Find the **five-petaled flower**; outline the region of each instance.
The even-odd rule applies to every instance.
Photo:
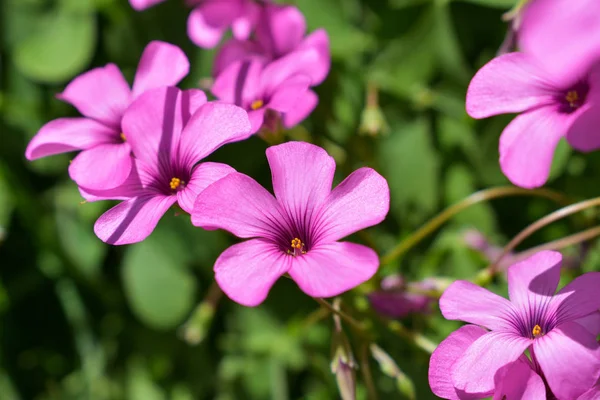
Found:
[[[468,114],[475,118],[484,118],[494,115],[508,113],[521,113],[504,130],[500,139],[500,163],[502,170],[511,182],[522,187],[531,188],[543,185],[548,178],[555,148],[563,136],[573,148],[582,151],[590,151],[600,148],[600,58],[600,2],[592,0],[573,1],[569,0],[535,0],[524,11],[519,33],[519,42],[522,51],[502,55],[492,60],[480,69],[472,80],[468,89],[466,107]]]
[[[600,331],[600,318],[597,311],[600,307],[600,297],[596,295],[600,282],[600,272],[592,272],[580,276],[555,294],[560,278],[561,254],[553,251],[542,251],[508,268],[509,301],[467,281],[456,281],[444,293],[440,300],[440,308],[445,319],[465,321],[480,326],[468,325],[453,333],[437,348],[430,360],[429,380],[433,391],[438,396],[449,399],[482,398],[505,391],[520,391],[524,382],[510,378],[505,379],[506,374],[521,375],[512,368],[523,369],[522,361],[532,370],[522,377],[534,393],[545,393],[544,383],[557,399],[576,399],[594,385],[600,376],[600,348],[595,338]],[[528,350],[529,357],[523,355]]]
[[[146,238],[153,230],[164,213],[176,203],[186,212],[191,213],[197,195],[209,185],[235,170],[228,165],[211,162],[198,163],[222,145],[248,138],[251,134],[247,113],[238,106],[219,103],[207,103],[205,94],[199,90],[182,91],[174,87],[164,87],[145,92],[126,111],[122,124],[134,156],[132,171],[124,184],[114,189],[101,191],[80,187],[81,194],[89,201],[112,199],[124,201],[106,212],[97,220],[94,229],[100,239],[110,244],[120,245],[138,242]]]
[[[252,306],[260,304],[266,297],[270,288],[279,277],[287,273],[306,294],[315,297],[329,297],[337,295],[366,281],[378,270],[379,262],[376,252],[365,246],[339,240],[359,230],[380,223],[389,211],[389,189],[385,179],[371,168],[359,168],[331,191],[336,162],[321,147],[301,142],[289,142],[268,148],[266,153],[272,174],[275,197],[250,177],[235,171],[210,186],[197,197],[192,216],[192,224],[208,229],[222,228],[239,237],[253,239],[231,246],[219,256],[214,267],[217,283],[229,297],[243,305]]]
[[[83,150],[73,160],[69,167],[69,175],[79,185],[89,189],[100,190],[112,189],[122,184],[128,177],[133,164],[129,139],[122,126],[122,119],[125,111],[132,101],[146,91],[158,87],[175,85],[186,76],[189,70],[189,62],[182,50],[175,46],[164,42],[153,41],[147,45],[140,60],[132,90],[116,65],[111,64],[91,70],[74,79],[57,97],[75,106],[84,117],[56,119],[45,124],[33,138],[26,149],[26,156],[29,160],[77,150]]]

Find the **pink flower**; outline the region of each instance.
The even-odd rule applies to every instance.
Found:
[[[58,97],[76,107],[84,117],[74,118],[60,118],[46,123],[33,138],[26,149],[26,157],[31,160],[51,155],[79,150],[83,150],[75,157],[69,168],[70,177],[80,186],[97,190],[112,189],[122,184],[127,178],[132,167],[131,146],[121,124],[123,115],[132,101],[145,91],[157,87],[175,85],[189,72],[189,63],[184,53],[176,46],[162,42],[155,41],[149,43],[142,54],[132,90],[116,65],[110,64],[87,72],[74,79]]]
[[[600,136],[591,122],[600,111],[593,101],[598,94],[600,82],[599,70],[593,70],[584,76],[566,74],[561,78],[551,76],[535,59],[524,53],[514,52],[497,57],[481,68],[472,80],[468,89],[466,106],[468,114],[476,119],[504,113],[522,112],[504,130],[500,138],[500,164],[503,172],[511,182],[521,187],[530,188],[542,186],[548,178],[555,148],[562,137],[566,136],[567,141],[575,148],[582,151],[589,151],[600,147]]]
[[[311,77],[311,86],[317,86],[327,77],[331,64],[331,60],[328,35],[324,29],[318,29],[306,37],[306,21],[301,12],[293,6],[266,4],[262,6],[256,29],[256,41],[232,40],[226,43],[216,56],[213,69],[213,75],[217,76],[232,63],[254,56],[259,56],[269,61],[276,60],[297,51],[312,49],[317,52],[317,57],[297,66],[298,72]]]
[[[585,274],[577,278],[554,295],[560,278],[560,264],[563,257],[557,252],[543,251],[508,268],[509,301],[467,281],[456,281],[444,293],[440,301],[440,308],[445,318],[452,320],[460,320],[485,327],[490,331],[471,325],[459,330],[436,350],[430,362],[430,386],[438,396],[455,399],[486,397],[493,393],[497,385],[497,380],[519,359],[529,364],[558,399],[575,399],[595,384],[600,375],[600,348],[595,338],[600,331],[600,319],[597,311],[600,307],[600,297],[595,295],[600,284],[600,273],[596,272]],[[453,341],[465,341],[467,333],[473,340],[462,344],[462,351],[447,349]],[[531,358],[522,357],[527,349]]]
[[[123,118],[122,126],[135,157],[130,175],[123,185],[112,190],[98,191],[80,187],[82,194],[88,201],[107,199],[125,200],[101,216],[97,221],[94,228],[96,235],[105,242],[116,245],[127,244],[142,241],[151,233],[164,213],[176,202],[185,212],[191,212],[197,195],[213,182],[234,171],[231,167],[224,164],[208,162],[197,163],[224,144],[245,139],[250,136],[250,124],[246,112],[237,106],[217,103],[207,103],[205,94],[199,90],[182,91],[174,87],[164,87],[145,92],[128,108]]]
[[[211,91],[220,100],[238,105],[248,111],[253,133],[257,132],[261,127],[265,118],[265,112],[271,110],[283,114],[284,125],[289,128],[296,125],[309,115],[316,106],[318,101],[317,95],[308,89],[311,82],[308,76],[296,73],[298,65],[316,58],[318,54],[311,50],[296,52],[274,62],[267,64],[259,58],[248,59],[244,61],[236,61],[225,69],[216,79]]]
[[[300,142],[290,142],[268,148],[266,154],[272,173],[275,197],[248,176],[234,172],[209,187],[198,196],[192,215],[192,224],[208,229],[222,228],[241,238],[252,238],[247,241],[231,246],[220,255],[215,264],[216,281],[226,294],[235,301],[246,306],[256,306],[265,299],[270,288],[279,277],[287,273],[306,294],[315,297],[332,297],[367,281],[377,270],[379,263],[377,254],[371,249],[362,245],[337,241],[355,232],[381,222],[389,211],[389,189],[385,179],[371,168],[361,168],[350,175],[332,191],[331,187],[335,170],[335,162],[323,149],[311,144]]]
[[[218,44],[227,30],[231,27],[235,38],[241,40],[245,40],[249,38],[256,23],[260,12],[260,5],[253,0],[187,0],[188,5],[196,8],[189,15],[187,24],[189,37],[198,46],[204,48],[213,48]],[[166,0],[129,0],[132,7],[139,11],[143,10],[162,2]]]
[[[505,129],[500,139],[500,163],[502,170],[511,182],[519,186],[531,188],[543,185],[547,180],[556,146],[561,138],[565,137],[571,146],[580,151],[590,151],[600,148],[600,134],[597,127],[600,123],[600,74],[600,3],[592,0],[578,1],[576,5],[570,0],[536,0],[525,10],[519,33],[519,41],[523,52],[505,54],[494,59],[480,69],[471,82],[467,94],[467,113],[474,118],[482,118],[505,113],[521,113]]]
[[[487,333],[486,329],[473,325],[465,325],[448,336],[436,349],[430,358],[429,375],[429,381],[434,394],[445,399],[456,400],[481,399],[492,396],[494,400],[510,399],[535,400],[546,400],[546,391],[543,380],[532,368],[528,359],[524,354],[515,361],[507,364],[498,371],[494,377],[495,389],[489,392],[480,394],[468,394],[455,388],[452,379],[452,371],[455,364],[461,357],[476,341]]]

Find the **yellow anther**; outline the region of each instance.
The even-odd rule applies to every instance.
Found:
[[[304,245],[300,239],[296,238],[294,238],[291,242],[291,247],[297,249],[302,249],[302,248]]]
[[[120,133],[120,137],[123,142],[127,141],[126,140],[126,137],[124,133]]]
[[[569,91],[565,97],[566,100],[569,104],[573,108],[578,106],[577,102],[579,101],[579,96],[577,91],[573,90],[571,91]]]
[[[185,184],[186,183],[178,178],[175,177],[171,179],[170,183],[170,187],[172,190],[176,190],[181,184]]]
[[[535,339],[543,334],[542,330],[540,326],[536,324],[533,329],[532,332]]]
[[[263,107],[264,104],[263,100],[256,100],[251,103],[251,108],[252,110],[256,110],[262,107]]]

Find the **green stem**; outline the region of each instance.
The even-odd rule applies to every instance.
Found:
[[[393,320],[391,321],[387,321],[386,325],[389,330],[396,334],[405,338],[412,342],[418,347],[430,354],[436,349],[438,345],[426,337],[419,333],[414,332],[409,330],[403,326],[400,322]]]
[[[600,236],[600,225],[583,231],[531,248],[515,255],[513,259],[516,261],[525,259],[540,251],[547,250],[560,250],[570,246],[584,242]],[[493,270],[489,267],[484,270],[475,278],[474,283],[483,286],[489,284],[498,269]]]
[[[358,333],[365,338],[368,338],[370,341],[369,335],[366,329],[363,324],[353,318],[344,312],[335,308],[335,307],[323,299],[314,297],[314,300],[318,302],[321,305],[326,308],[331,312],[337,315],[343,319],[347,323]]]
[[[516,236],[504,247],[502,252],[494,262],[490,265],[489,269],[492,274],[495,273],[497,266],[502,259],[517,246],[527,238],[537,231],[551,223],[570,215],[574,214],[589,208],[600,206],[600,196],[592,199],[587,200],[564,207],[543,217],[530,225],[523,230]]]
[[[411,235],[400,242],[380,259],[382,264],[387,264],[397,259],[432,233],[457,214],[475,204],[497,198],[522,195],[527,196],[533,196],[547,198],[561,204],[569,204],[570,202],[565,196],[558,192],[547,189],[540,189],[530,190],[517,187],[507,186],[487,189],[476,192],[457,203],[452,205],[432,219]]]
[[[369,349],[370,343],[362,343],[360,351],[360,368],[363,379],[367,388],[368,396],[368,400],[377,400],[378,398],[376,387],[374,383],[369,363]]]

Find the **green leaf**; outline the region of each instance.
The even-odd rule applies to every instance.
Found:
[[[194,303],[196,284],[193,276],[185,268],[184,258],[180,255],[186,250],[166,234],[154,234],[141,243],[130,246],[123,262],[122,276],[128,301],[133,311],[139,319],[148,325],[156,329],[169,329],[178,325],[189,313]]]
[[[446,201],[448,205],[453,204],[463,199],[476,191],[473,175],[467,167],[459,164],[449,168],[445,181],[445,185]],[[453,222],[460,224],[475,227],[484,233],[489,234],[494,233],[496,229],[495,216],[493,210],[489,204],[485,203],[481,203],[472,206],[456,215]]]
[[[35,30],[28,36],[17,44],[14,53],[14,62],[18,69],[27,77],[45,83],[60,83],[68,80],[83,70],[89,63],[93,55],[96,39],[96,22],[93,14],[85,13],[75,13],[59,10],[55,10],[40,18]]]
[[[435,23],[434,14],[428,10],[408,33],[401,37],[390,42],[380,53],[371,65],[367,73],[370,81],[377,83],[381,90],[411,100],[418,100],[422,95],[422,91],[426,88],[436,69],[436,63],[438,56],[436,52],[437,45],[434,27]]]
[[[54,196],[56,207],[56,226],[60,241],[66,253],[83,275],[91,279],[99,274],[102,261],[108,247],[95,236],[93,229],[94,222],[103,210],[104,205],[100,203],[83,203],[82,198],[76,186],[70,181],[56,188]]]
[[[151,375],[142,359],[136,357],[130,360],[128,364],[127,379],[127,394],[126,398],[131,399],[158,400],[162,400],[166,399],[166,395],[159,385],[153,382]]]
[[[374,42],[373,38],[353,25],[352,15],[345,15],[345,11],[349,9],[355,9],[357,5],[355,0],[296,0],[296,5],[305,15],[309,31],[319,28],[325,28],[330,38],[330,44],[332,57],[341,59],[355,57],[362,52],[369,49],[373,46]]]
[[[381,166],[388,181],[391,193],[391,208],[402,220],[407,219],[414,224],[420,223],[428,215],[435,210],[438,201],[439,189],[439,171],[440,161],[431,142],[431,133],[427,121],[420,119],[411,123],[399,124],[396,128],[392,128],[392,133],[387,139],[380,141],[379,152]]]

